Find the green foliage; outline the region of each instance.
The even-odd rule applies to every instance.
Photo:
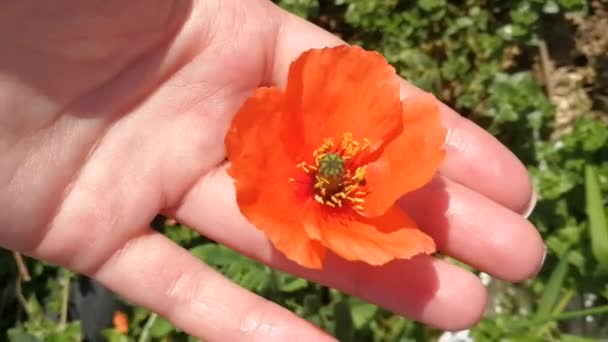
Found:
[[[281,2],[282,7],[292,13],[302,17],[311,17],[317,15],[318,11],[318,0],[286,0]]]
[[[538,58],[539,26],[547,20],[574,14],[588,16],[592,2],[583,0],[416,0],[275,0],[279,5],[332,31],[348,41],[383,53],[402,76],[424,89],[431,91],[461,113],[486,128],[525,162],[533,178],[539,201],[531,220],[543,235],[549,251],[545,266],[536,279],[519,284],[509,284],[494,280],[488,286],[492,303],[485,318],[469,332],[478,341],[593,341],[608,336],[608,271],[608,229],[606,225],[608,186],[608,129],[605,123],[586,112],[575,113],[577,117],[566,132],[555,134],[556,104],[547,97],[535,65]],[[187,227],[167,225],[161,230],[169,237],[240,285],[280,304],[345,341],[424,341],[436,339],[440,332],[405,319],[365,302],[305,280],[276,271],[199,236]],[[72,341],[80,338],[79,322],[62,322],[61,315],[65,282],[71,275],[43,263],[27,261],[34,281],[22,284],[27,303],[20,303],[15,294],[16,269],[11,253],[0,251],[0,301],[0,328],[8,331],[7,338],[11,341]],[[129,333],[124,335],[109,326],[103,333],[111,341],[158,340],[194,341],[163,318],[138,307],[129,307]],[[585,337],[572,331],[567,321],[585,327]]]
[[[592,251],[596,261],[600,267],[605,271],[608,267],[608,224],[599,186],[599,183],[594,166],[587,165],[585,177],[586,193],[587,213],[589,220],[589,225],[590,237],[592,244]]]
[[[23,297],[20,299],[22,308],[27,315],[28,319],[9,329],[6,336],[10,342],[21,342],[36,341],[53,342],[76,341],[81,340],[81,335],[80,322],[76,321],[67,322],[67,287],[72,276],[68,271],[51,268],[48,271],[55,273],[54,281],[48,282],[47,287],[49,291],[45,299],[45,305],[41,304],[37,297],[33,294],[27,298]]]

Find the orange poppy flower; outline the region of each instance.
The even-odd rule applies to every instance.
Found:
[[[120,333],[124,334],[128,332],[128,317],[124,312],[120,311],[115,311],[113,315],[113,320],[112,320],[114,328],[114,329]]]
[[[235,116],[225,139],[228,159],[231,163],[228,172],[235,182],[237,203],[243,215],[269,238],[275,247],[289,259],[305,267],[320,269],[327,249],[349,261],[361,261],[373,265],[381,265],[395,259],[407,259],[421,253],[429,254],[435,252],[435,244],[395,202],[399,197],[424,185],[434,177],[443,158],[445,131],[440,122],[438,102],[433,95],[425,93],[400,100],[398,79],[394,70],[379,53],[344,45],[339,47],[308,50],[290,65],[286,90],[275,87],[260,87],[247,99]]]

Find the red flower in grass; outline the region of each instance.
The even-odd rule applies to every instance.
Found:
[[[394,70],[380,54],[345,45],[331,48],[315,49],[304,52],[290,67],[285,91],[275,87],[260,87],[245,102],[235,116],[225,140],[230,167],[228,171],[235,182],[237,202],[242,214],[268,237],[276,248],[288,258],[305,267],[321,269],[325,253],[329,250],[347,260],[365,262],[372,265],[381,265],[394,259],[407,259],[422,253],[429,254],[435,252],[435,244],[395,202],[401,196],[421,187],[434,177],[444,156],[445,129],[441,126],[438,102],[432,95],[424,93],[399,100],[399,82]]]

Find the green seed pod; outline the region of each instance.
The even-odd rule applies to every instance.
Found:
[[[320,158],[319,164],[319,174],[326,179],[331,180],[341,179],[344,174],[344,161],[342,157],[338,154],[334,153],[329,153]]]

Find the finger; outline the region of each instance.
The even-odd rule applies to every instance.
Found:
[[[178,327],[191,334],[209,341],[332,341],[334,340],[315,327],[283,308],[249,292],[232,283],[159,233],[147,231],[131,239],[91,276],[119,294],[138,304],[148,308],[173,322]]]
[[[317,271],[302,268],[288,261],[274,250],[264,235],[245,220],[236,205],[233,182],[222,167],[209,174],[199,181],[185,197],[180,207],[173,213],[179,221],[196,228],[199,232],[244,254],[280,269],[365,299],[397,313],[425,323],[449,330],[465,328],[478,321],[484,309],[486,297],[485,290],[477,278],[472,274],[450,264],[428,257],[421,256],[409,261],[394,262],[382,267],[374,267],[359,263],[352,263],[333,257],[328,258],[323,270]]]
[[[446,144],[448,152],[440,172],[447,177],[485,195],[489,198],[506,207],[523,214],[527,213],[534,200],[532,187],[530,179],[525,168],[512,153],[501,144],[491,135],[470,121],[462,117],[447,106],[443,104],[441,108],[445,126],[448,130],[448,139]],[[304,51],[313,48],[343,44],[341,40],[318,27],[295,16],[289,14],[278,8],[274,8],[278,12],[277,17],[281,17],[281,28],[276,39],[271,80],[284,88],[290,63]],[[421,91],[403,80],[401,90],[402,97]]]
[[[529,222],[519,215],[489,200],[484,196],[450,180],[438,178],[420,190],[406,196],[399,201],[401,205],[428,234],[432,236],[439,249],[449,255],[496,277],[511,281],[521,281],[536,275],[542,265],[545,251],[543,242],[539,233]]]

